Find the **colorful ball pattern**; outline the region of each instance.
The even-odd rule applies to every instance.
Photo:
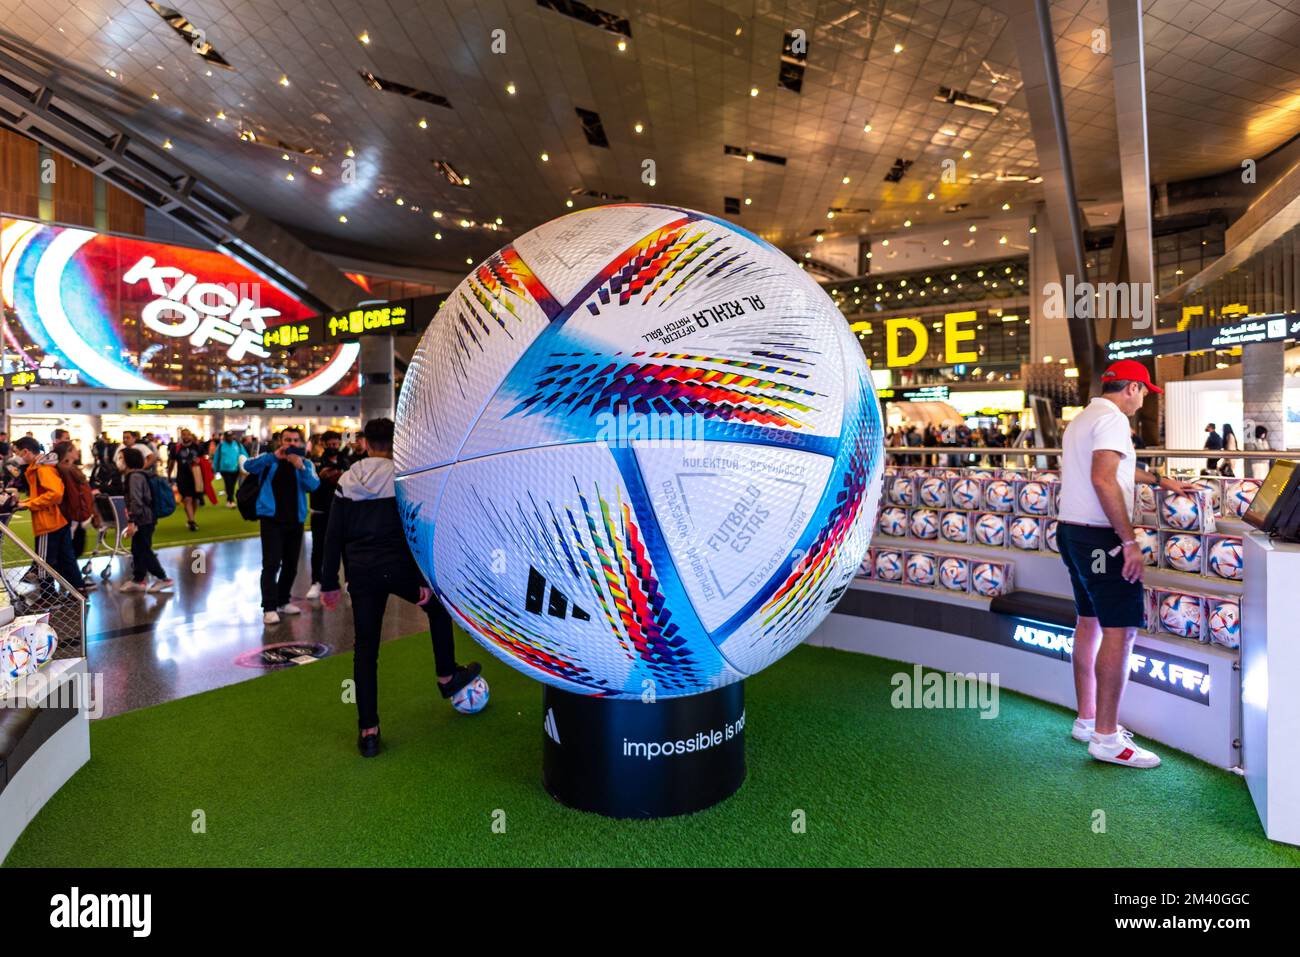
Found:
[[[981,562],[974,565],[972,571],[972,589],[975,593],[987,597],[994,597],[1003,593],[1006,587],[1007,579],[1006,567],[999,563]]]
[[[1242,479],[1228,482],[1224,491],[1225,500],[1224,504],[1225,514],[1240,518],[1244,516],[1260,486],[1260,481],[1255,479]]]
[[[1028,481],[1019,489],[1018,502],[1020,511],[1030,515],[1043,516],[1050,514],[1051,506],[1052,490],[1048,484],[1038,481]]]
[[[1140,546],[1146,565],[1157,566],[1159,557],[1159,535],[1156,529],[1145,526],[1134,526],[1135,539]]]
[[[1211,641],[1229,649],[1239,648],[1241,641],[1240,616],[1239,604],[1235,601],[1216,599],[1211,599],[1208,623]]]
[[[452,708],[462,714],[474,714],[482,711],[488,702],[490,693],[488,684],[481,676],[477,676],[468,684],[453,695],[451,701]]]
[[[915,501],[915,483],[913,478],[909,476],[898,476],[890,483],[888,491],[888,500],[895,505],[904,506],[912,506]]]
[[[879,522],[879,530],[882,534],[894,537],[900,537],[906,534],[908,523],[906,510],[896,506],[890,506],[882,509]]]
[[[941,516],[940,531],[942,537],[948,542],[964,543],[969,542],[970,530],[969,516],[965,512],[957,511],[948,511]]]
[[[876,554],[875,578],[882,581],[897,582],[902,580],[903,574],[903,554],[897,551],[882,550]]]
[[[1183,530],[1193,530],[1200,527],[1201,519],[1201,508],[1198,499],[1194,496],[1177,493],[1168,493],[1163,497],[1162,508],[1162,514],[1165,525],[1171,528]]]
[[[859,566],[858,572],[856,577],[869,579],[874,577],[875,557],[875,553],[874,549],[869,549]]]
[[[919,492],[920,504],[932,508],[941,508],[949,506],[949,494],[948,483],[946,479],[932,476],[923,480],[920,486]]]
[[[924,540],[931,540],[938,537],[938,512],[930,509],[917,509],[912,512],[910,520],[910,530],[913,537]]]
[[[1187,638],[1200,638],[1204,622],[1204,614],[1201,600],[1194,596],[1178,593],[1167,593],[1159,602],[1159,618],[1162,628],[1172,634]]]
[[[1244,555],[1241,540],[1224,538],[1214,542],[1208,553],[1208,567],[1213,574],[1228,580],[1238,581],[1242,579],[1244,570]]]
[[[1040,519],[1027,516],[1018,516],[1011,520],[1009,527],[1009,535],[1012,546],[1024,550],[1037,550],[1041,547],[1042,537],[1042,527]]]
[[[939,565],[938,579],[940,584],[948,590],[964,592],[968,590],[970,579],[970,563],[967,559],[951,556],[941,558]]]
[[[1005,546],[1006,537],[1006,521],[1002,515],[991,513],[981,513],[976,520],[974,528],[974,534],[977,541],[982,544],[997,547]]]
[[[1209,494],[1212,514],[1222,515],[1222,501],[1223,483],[1211,479],[1197,479],[1192,484],[1196,487],[1205,491]]]
[[[1165,566],[1184,572],[1199,572],[1201,568],[1201,536],[1185,533],[1178,533],[1167,536],[1164,547]]]
[[[1014,509],[1015,497],[1013,489],[1010,483],[1002,479],[994,479],[985,486],[984,493],[985,507],[994,511],[1003,512],[1009,512]]]
[[[26,638],[11,633],[0,640],[0,681],[12,682],[36,670],[37,662],[30,649]]]
[[[951,486],[950,495],[951,503],[954,507],[966,509],[977,509],[981,506],[982,486],[978,480],[971,478],[963,478],[954,481]]]
[[[908,584],[927,587],[934,585],[936,577],[936,564],[933,556],[925,553],[913,553],[907,556],[905,571],[905,579]]]
[[[1045,523],[1044,530],[1044,547],[1053,552],[1059,553],[1059,547],[1057,539],[1058,523],[1057,519],[1050,519]]]

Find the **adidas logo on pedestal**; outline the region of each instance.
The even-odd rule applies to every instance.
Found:
[[[561,743],[553,710],[548,708],[544,721],[544,734],[557,744]]]
[[[564,619],[571,606],[571,618],[583,621],[590,621],[590,615],[580,607],[570,602],[566,595],[552,585],[549,588],[549,597],[546,593],[548,584],[543,575],[530,565],[526,594],[525,611],[541,615],[544,598],[546,601],[546,613],[552,617]]]

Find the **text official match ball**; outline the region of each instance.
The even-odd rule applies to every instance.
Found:
[[[1042,539],[1042,532],[1041,521],[1037,518],[1025,516],[1018,516],[1009,523],[1008,534],[1012,545],[1023,550],[1037,550],[1041,547]]]
[[[922,481],[919,491],[920,504],[930,508],[942,508],[949,506],[949,492],[947,479],[933,476]]]
[[[910,525],[911,535],[916,538],[926,540],[936,539],[938,535],[938,513],[930,509],[917,509],[911,514]]]
[[[991,510],[1001,512],[1009,512],[1013,510],[1015,502],[1015,498],[1012,486],[1009,482],[1002,479],[994,479],[986,484],[984,488],[984,495],[985,507]]]
[[[905,570],[906,582],[913,585],[922,586],[932,586],[936,579],[936,567],[934,557],[928,554],[914,553],[907,557]]]
[[[938,579],[943,588],[954,591],[968,591],[970,579],[970,562],[966,559],[953,556],[949,556],[941,559],[939,563]]]
[[[1200,526],[1201,516],[1200,504],[1194,496],[1172,493],[1164,496],[1161,508],[1164,522],[1168,527],[1184,530],[1196,529]]]
[[[951,486],[950,495],[952,507],[966,509],[977,509],[981,507],[982,497],[982,484],[978,479],[970,478],[955,480]]]
[[[901,581],[903,576],[903,564],[902,553],[895,551],[881,551],[876,554],[875,573],[876,579],[892,582]]]
[[[756,673],[794,648],[823,620],[852,579],[869,545],[884,465],[883,419],[860,344],[827,294],[785,252],[712,215],[669,206],[623,203],[574,212],[525,233],[475,267],[450,295],[422,337],[399,393],[394,450],[397,498],[413,555],[453,619],[500,660],[535,678],[576,694],[639,699],[649,681],[660,698],[708,692]]]
[[[883,534],[895,537],[902,537],[907,533],[908,523],[907,510],[894,506],[890,506],[881,510],[879,522],[879,530]]]
[[[970,533],[970,522],[966,513],[959,511],[948,511],[942,515],[940,523],[940,534],[947,541],[951,542],[964,543],[969,541]]]
[[[974,527],[974,535],[977,542],[989,546],[1000,547],[1006,544],[1006,522],[1004,516],[991,513],[982,513],[977,518]]]
[[[1050,510],[1052,492],[1049,485],[1040,481],[1031,481],[1025,483],[1020,489],[1018,497],[1019,509],[1026,514],[1042,516],[1049,514]]]
[[[1230,580],[1241,580],[1243,573],[1244,558],[1242,545],[1240,541],[1229,539],[1218,539],[1210,548],[1207,558],[1209,570],[1214,574],[1222,578]]]
[[[1134,526],[1135,541],[1139,544],[1146,565],[1154,566],[1158,564],[1159,556],[1159,533],[1155,529],[1143,526]]]
[[[1203,624],[1203,608],[1199,598],[1179,593],[1168,593],[1161,599],[1159,607],[1159,616],[1162,627],[1172,634],[1189,638],[1200,638]]]
[[[1215,599],[1211,599],[1208,625],[1211,641],[1229,649],[1239,648],[1241,641],[1240,616],[1239,604],[1235,601]]]
[[[1191,572],[1199,572],[1201,568],[1201,540],[1199,536],[1185,533],[1170,534],[1165,541],[1164,552],[1166,565],[1171,568],[1182,571]]]

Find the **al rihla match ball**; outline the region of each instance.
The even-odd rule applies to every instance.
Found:
[[[1207,560],[1210,571],[1221,578],[1237,581],[1242,578],[1244,561],[1243,548],[1240,541],[1229,539],[1218,539],[1210,548]]]
[[[915,505],[915,484],[917,480],[909,476],[895,477],[889,487],[888,496],[889,501],[896,505],[905,506]]]
[[[399,394],[394,452],[397,496],[412,553],[452,618],[500,660],[562,691],[614,698],[639,698],[649,680],[663,698],[708,692],[756,673],[798,645],[823,620],[850,582],[869,544],[884,464],[883,419],[860,344],[826,292],[787,256],[755,235],[708,214],[662,205],[623,203],[575,212],[533,229],[484,260],[456,287],[421,338]]]
[[[964,478],[952,482],[950,496],[952,505],[959,508],[968,509],[978,509],[981,503],[982,484],[975,478]]]
[[[1159,532],[1155,529],[1144,526],[1134,526],[1135,539],[1139,545],[1147,565],[1154,566],[1158,564]]]
[[[1004,566],[996,563],[982,562],[974,565],[971,574],[972,590],[985,597],[994,597],[1001,594],[1006,586],[1006,572]]]
[[[1000,547],[1005,544],[1006,532],[1006,521],[1002,515],[991,513],[983,513],[978,516],[974,528],[974,534],[977,541],[982,544],[990,546]]]
[[[1050,519],[1045,524],[1043,535],[1044,535],[1044,547],[1051,551],[1059,553],[1059,548],[1057,540],[1058,524],[1058,520],[1054,519]]]
[[[1190,530],[1199,527],[1201,514],[1200,503],[1195,496],[1176,493],[1164,495],[1162,506],[1162,511],[1165,523],[1168,527],[1184,530]]]
[[[910,521],[910,528],[912,536],[927,540],[936,538],[938,534],[938,517],[936,511],[929,509],[916,509],[912,514]]]
[[[1042,539],[1042,531],[1040,519],[1027,516],[1018,516],[1010,522],[1008,535],[1013,546],[1023,550],[1039,550]]]
[[[1234,601],[1213,599],[1210,604],[1211,609],[1208,621],[1210,636],[1212,641],[1226,648],[1233,649],[1240,647],[1240,611],[1238,603]]]
[[[920,501],[922,505],[933,508],[939,508],[946,507],[949,503],[949,493],[947,479],[933,476],[924,480],[921,484],[919,492]]]
[[[966,559],[952,556],[942,558],[939,564],[938,577],[940,583],[944,588],[955,591],[966,591],[969,584],[969,563]]]
[[[1178,593],[1168,593],[1160,600],[1159,616],[1162,626],[1171,633],[1182,637],[1199,638],[1201,633],[1203,621],[1203,609],[1200,600],[1192,596]]]
[[[935,560],[932,555],[921,553],[914,553],[908,556],[906,563],[905,574],[907,583],[920,586],[930,586],[934,584],[936,572]]]
[[[1224,506],[1224,513],[1239,518],[1244,516],[1260,486],[1259,480],[1249,479],[1230,481],[1226,484],[1224,492],[1225,499]]]
[[[57,645],[57,635],[50,623],[48,613],[16,617],[10,625],[8,635],[25,640],[36,667],[42,666],[50,660]]]
[[[1179,533],[1167,536],[1164,548],[1165,561],[1168,566],[1177,570],[1191,572],[1199,572],[1201,565],[1201,541],[1199,536],[1185,533]]]
[[[1015,500],[1013,489],[1010,483],[1002,479],[995,479],[987,483],[984,489],[984,498],[986,507],[995,511],[1008,512],[1013,509]]]
[[[895,506],[890,506],[881,510],[879,525],[879,530],[883,534],[895,537],[900,537],[906,534],[908,523],[907,513],[905,509]]]
[[[877,553],[875,567],[875,577],[880,580],[895,582],[900,581],[903,576],[903,565],[901,552],[893,551],[881,551]]]
[[[457,712],[464,714],[475,714],[483,710],[487,703],[490,695],[489,686],[481,676],[477,676],[453,695],[450,703]]]
[[[9,632],[0,637],[0,676],[8,682],[12,682],[36,670],[37,662],[30,649],[26,638],[19,634]]]
[[[950,511],[943,514],[940,523],[940,533],[946,541],[964,543],[969,541],[969,519],[965,512],[958,511]]]
[[[1019,507],[1021,511],[1031,515],[1043,516],[1049,514],[1051,499],[1051,490],[1046,483],[1038,481],[1026,482],[1021,488],[1018,497]]]

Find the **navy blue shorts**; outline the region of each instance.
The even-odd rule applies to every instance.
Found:
[[[1124,560],[1119,537],[1111,528],[1089,526],[1058,522],[1057,541],[1061,556],[1070,576],[1077,614],[1082,617],[1096,617],[1103,627],[1128,628],[1141,628],[1145,626],[1144,591],[1141,580],[1130,583],[1121,576]]]

